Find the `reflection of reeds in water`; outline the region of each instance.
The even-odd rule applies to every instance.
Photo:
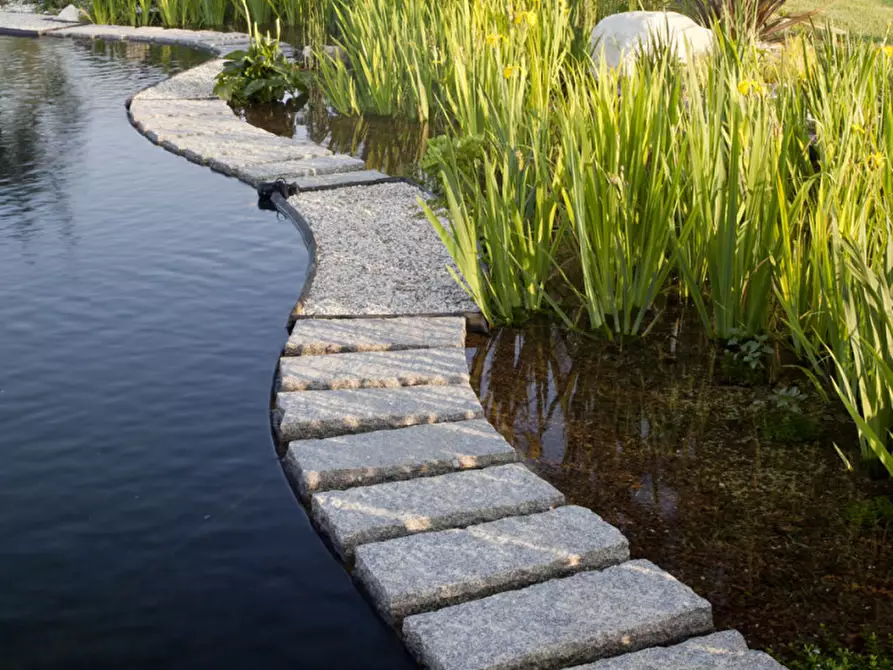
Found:
[[[595,457],[590,445],[599,444],[599,458],[629,455],[631,449],[641,454],[691,450],[706,428],[714,351],[698,327],[685,338],[686,355],[679,361],[669,362],[669,335],[644,344],[638,341],[625,350],[612,343],[597,341],[557,326],[499,330],[475,351],[472,361],[472,378],[479,386],[480,397],[490,419],[528,458],[569,467],[592,467]]]

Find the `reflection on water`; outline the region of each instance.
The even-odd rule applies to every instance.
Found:
[[[498,330],[488,339],[471,340],[468,352],[474,387],[479,391],[489,420],[520,450],[534,469],[566,494],[570,502],[590,507],[626,533],[634,556],[648,558],[676,575],[713,603],[718,628],[739,627],[753,645],[776,646],[818,633],[823,623],[836,638],[846,640],[868,628],[881,634],[893,633],[893,507],[888,508],[893,482],[872,482],[861,474],[846,473],[831,444],[857,449],[851,424],[839,407],[823,404],[803,381],[785,372],[778,384],[797,384],[808,394],[802,410],[822,426],[819,440],[798,444],[778,444],[764,437],[771,390],[715,383],[714,349],[696,328],[684,327],[672,356],[670,334],[658,332],[623,347],[547,326]]]
[[[0,37],[0,539],[0,668],[178,669],[269,668],[398,670],[412,667],[395,635],[385,629],[317,537],[285,481],[271,440],[268,410],[271,379],[286,333],[284,325],[306,273],[307,255],[291,223],[257,210],[253,190],[156,148],[128,125],[125,97],[204,57],[170,47]]]
[[[392,176],[419,178],[417,166],[423,155],[430,130],[428,126],[409,121],[385,117],[345,117],[330,113],[319,91],[314,89],[308,97],[293,101],[285,105],[259,105],[237,110],[249,123],[281,136],[292,137],[305,136],[335,152],[350,155],[365,160],[367,169],[379,170]]]

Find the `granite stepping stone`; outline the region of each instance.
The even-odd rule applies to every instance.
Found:
[[[628,542],[618,530],[587,509],[570,505],[534,515],[507,518],[462,529],[420,534],[356,547],[354,576],[366,589],[382,616],[391,623],[413,614],[440,608],[580,571],[601,568],[629,560]]]
[[[431,348],[464,347],[465,337],[465,319],[461,317],[398,317],[392,318],[340,319],[299,319],[295,323],[285,348],[285,355],[311,355],[347,352],[380,351]]]
[[[458,470],[480,468],[512,462],[518,457],[511,445],[484,419],[423,425],[315,440],[291,441],[284,459],[284,468],[306,502],[313,492],[370,485],[422,476],[431,476]]]
[[[312,499],[312,514],[321,529],[329,538],[336,552],[345,559],[352,558],[356,546],[426,531],[433,531],[465,526],[506,517],[542,512],[564,504],[564,495],[520,464],[510,464],[483,469],[457,472],[444,475],[313,494]]]
[[[568,670],[785,670],[785,668],[766,653],[749,650],[742,635],[736,631],[731,630],[689,640],[683,643],[669,647],[657,647],[573,668]]]
[[[350,353],[321,356],[284,357],[280,359],[280,383],[282,391],[317,390],[330,389],[462,384],[469,382],[469,372],[464,350],[457,348],[447,349],[423,349],[398,351]]]
[[[413,615],[403,621],[403,634],[408,647],[422,665],[435,670],[502,670],[526,668],[554,670],[656,645],[672,643],[711,631],[713,626],[710,604],[676,579],[647,560],[635,560],[600,571],[585,572],[428,613]]]
[[[483,410],[473,390],[467,385],[423,386],[392,388],[282,392],[277,394],[278,432],[283,441],[324,438],[339,435],[422,424],[476,419],[483,417]]]

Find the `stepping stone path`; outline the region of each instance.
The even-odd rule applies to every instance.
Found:
[[[362,161],[333,153],[305,138],[279,138],[242,122],[210,90],[223,61],[218,58],[135,95],[129,109],[132,124],[152,141],[191,160],[252,184],[281,176],[306,188],[341,188],[339,194],[303,192],[290,203],[313,231],[317,244],[317,272],[297,310],[303,317],[295,323],[282,357],[274,423],[287,448],[283,468],[311,509],[313,520],[338,554],[355,564],[354,578],[386,619],[399,629],[415,658],[429,670],[680,670],[779,670],[783,667],[764,654],[750,650],[735,631],[707,635],[713,628],[711,605],[651,562],[630,559],[623,535],[591,511],[564,505],[564,495],[517,462],[513,448],[487,423],[464,364],[465,319],[461,317],[399,316],[407,314],[466,314],[475,308],[445,270],[450,258],[420,213],[420,190],[408,184],[380,184],[386,175],[366,169]],[[184,44],[222,54],[247,45],[246,34],[67,24],[51,18],[0,12],[0,33]]]
[[[483,419],[483,410],[470,385],[464,350],[465,320],[460,317],[327,318],[318,316],[296,320],[281,359],[274,423],[286,448],[283,464],[287,475],[309,508],[316,527],[353,571],[353,577],[386,621],[401,631],[408,648],[423,667],[433,670],[784,670],[768,655],[750,650],[735,631],[714,634],[711,605],[663,570],[646,560],[630,560],[628,543],[619,531],[588,509],[565,505],[564,495],[516,461],[514,449]]]

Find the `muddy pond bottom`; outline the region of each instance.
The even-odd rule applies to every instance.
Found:
[[[680,315],[675,338],[669,328],[624,345],[588,338],[549,325],[497,330],[490,338],[471,337],[467,352],[473,380],[490,422],[519,450],[529,466],[567,495],[569,504],[588,506],[620,529],[630,540],[633,557],[650,559],[713,602],[717,629],[738,628],[753,647],[772,648],[784,659],[783,647],[824,636],[858,647],[863,633],[893,634],[893,482],[872,480],[864,472],[847,472],[832,444],[838,444],[845,453],[858,452],[855,431],[844,411],[833,402],[824,403],[809,383],[781,367],[754,386],[739,386],[723,376],[722,353],[701,334],[693,316]]]

